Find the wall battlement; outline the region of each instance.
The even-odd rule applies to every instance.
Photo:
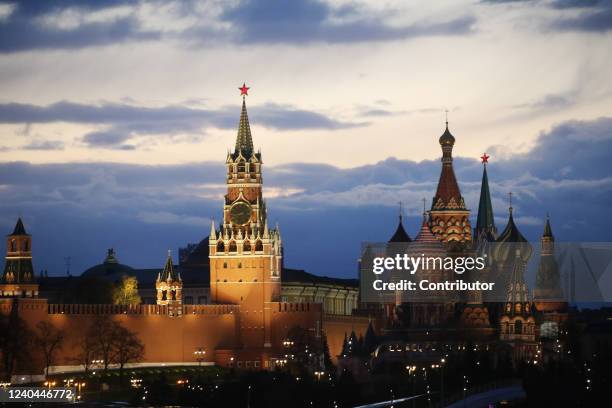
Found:
[[[48,304],[47,310],[49,314],[92,315],[115,315],[119,314],[134,315],[165,315],[169,314],[169,309],[167,305],[150,305],[146,304],[130,305],[93,304]],[[223,315],[236,313],[240,310],[239,306],[229,305],[183,305],[183,314],[214,315]]]
[[[290,313],[303,312],[307,313],[314,312],[322,313],[322,305],[319,303],[299,303],[277,302],[273,302],[274,307],[273,305],[272,309],[274,313]]]

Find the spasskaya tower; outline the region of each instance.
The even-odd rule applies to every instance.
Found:
[[[249,88],[244,84],[239,88],[243,101],[234,152],[228,152],[226,163],[227,172],[226,177],[227,192],[224,199],[222,225],[216,228],[213,221],[209,238],[211,299],[213,303],[240,305],[242,311],[241,326],[246,332],[242,341],[256,347],[270,347],[270,302],[278,302],[280,298],[281,270],[282,266],[282,242],[278,227],[269,230],[266,206],[262,193],[262,158],[260,152],[255,152],[246,107],[246,98]]]

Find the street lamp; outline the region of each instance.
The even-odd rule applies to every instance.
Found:
[[[205,356],[206,352],[203,347],[199,347],[194,351],[194,355],[197,361],[198,361],[198,365],[201,366],[202,361],[204,361]]]
[[[86,383],[84,382],[78,382],[76,383],[78,391],[77,399],[79,399],[79,401],[82,397],[81,389],[84,387],[85,387]]]

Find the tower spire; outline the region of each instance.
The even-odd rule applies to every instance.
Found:
[[[242,87],[238,88],[241,92],[243,99],[237,137],[235,147],[234,156],[237,157],[241,153],[247,159],[253,154],[254,150],[248,115],[246,105],[246,98],[249,88],[244,83]]]
[[[495,225],[488,180],[487,170],[486,166],[487,166],[489,156],[485,153],[481,156],[483,167],[483,171],[479,204],[478,210],[476,228],[475,226],[474,233],[475,237],[479,237],[483,234],[487,235],[491,234],[493,239],[497,232]]]
[[[513,208],[512,203],[512,199],[513,193],[511,191],[508,193],[509,203],[509,210],[510,218],[512,218]]]
[[[399,219],[401,223],[402,220],[402,202],[400,199],[399,204]]]
[[[550,217],[548,213],[547,213],[546,217],[546,221],[544,230],[543,237],[552,238],[550,239],[554,240],[554,236],[552,232],[552,229],[550,223]]]
[[[14,229],[11,235],[14,236],[24,235],[28,235],[25,229],[21,216],[18,219]]]

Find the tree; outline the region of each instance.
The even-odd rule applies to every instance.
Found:
[[[45,375],[48,375],[48,371],[54,360],[57,353],[62,347],[65,338],[65,334],[63,330],[57,328],[50,323],[45,321],[41,321],[36,326],[37,332],[34,337],[34,345],[40,350],[43,355],[45,366]]]
[[[86,329],[82,334],[77,340],[75,346],[79,347],[79,353],[72,359],[76,362],[84,367],[85,376],[87,375],[93,359],[95,358],[96,346],[96,339],[90,336],[90,331]]]
[[[93,340],[93,352],[97,359],[102,359],[104,366],[104,371],[107,371],[108,365],[112,362],[114,350],[115,338],[117,334],[117,323],[113,321],[109,315],[100,315],[93,319],[87,331],[87,336]]]
[[[119,365],[121,377],[123,374],[123,370],[126,364],[140,360],[144,355],[144,346],[136,334],[123,326],[108,315],[101,315],[94,318],[87,329],[81,343],[81,352],[76,358],[85,368],[86,373],[92,360],[102,360],[104,367],[104,371],[108,370],[109,365],[114,364]]]
[[[141,303],[141,299],[138,293],[138,282],[136,277],[130,276],[123,276],[121,281],[114,287],[113,292],[113,304],[120,305],[128,305],[139,304]]]
[[[144,355],[144,346],[138,337],[137,334],[120,325],[117,323],[116,331],[113,337],[114,357],[115,362],[119,365],[120,373],[120,378],[123,379],[123,372],[125,364],[138,361],[142,359]]]
[[[287,347],[286,352],[289,357],[288,366],[289,370],[299,375],[303,369],[313,372],[323,368],[324,362],[324,346],[323,339],[315,336],[313,332],[299,326],[295,326],[288,330],[287,337],[290,342]]]
[[[30,349],[33,336],[32,332],[22,318],[18,316],[15,305],[10,314],[6,316],[0,316],[0,352],[2,363],[3,372],[6,380],[10,380],[16,365],[27,364],[30,354]]]

